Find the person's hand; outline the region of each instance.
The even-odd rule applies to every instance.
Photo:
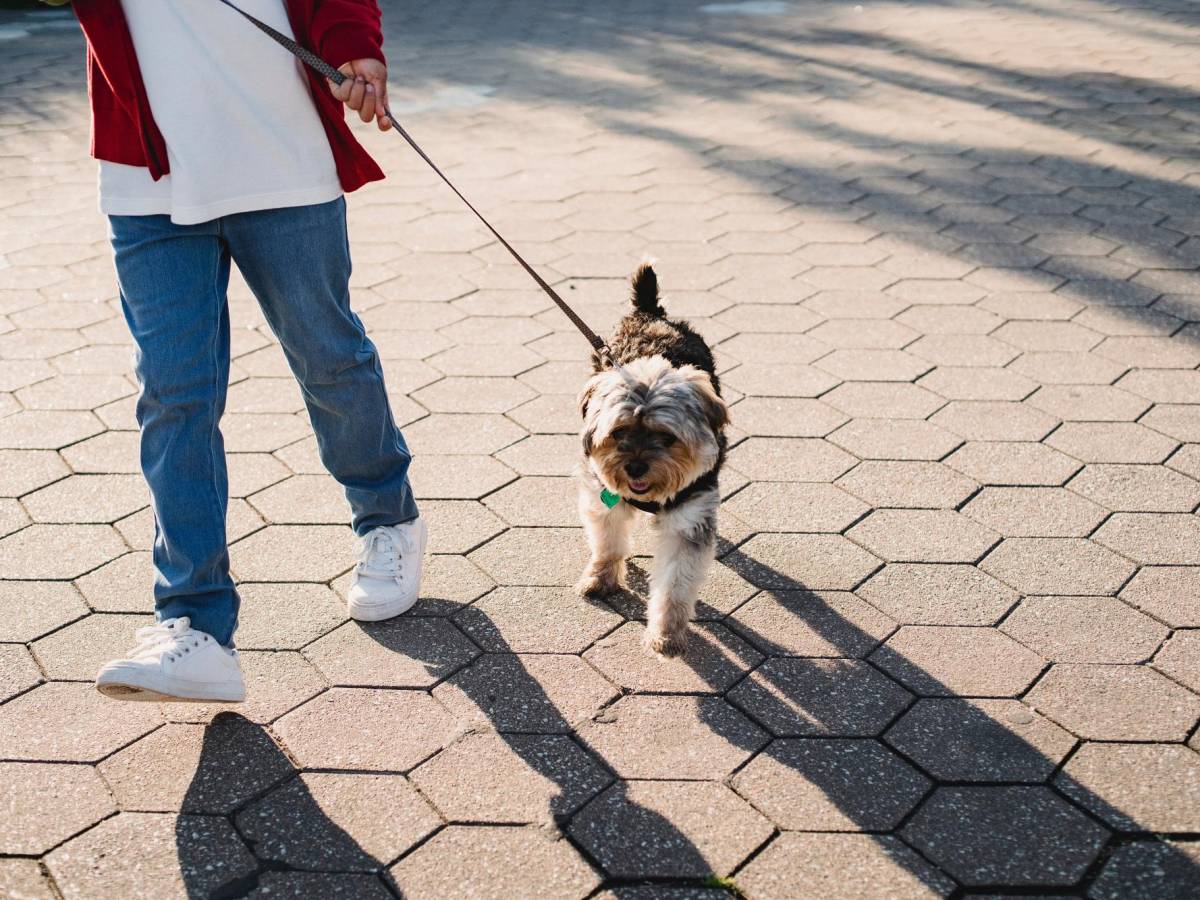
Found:
[[[349,77],[339,86],[330,82],[330,89],[335,97],[357,112],[364,123],[375,119],[381,132],[387,130],[392,126],[385,113],[387,106],[387,69],[383,62],[369,58],[350,61],[339,67],[339,71]]]

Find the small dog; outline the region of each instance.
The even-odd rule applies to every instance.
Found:
[[[597,353],[592,356],[594,373],[579,397],[583,422],[579,508],[593,556],[577,587],[585,597],[603,597],[623,589],[631,526],[638,510],[651,514],[658,538],[651,572],[646,647],[668,658],[684,654],[689,620],[694,612],[698,591],[713,558],[717,532],[718,474],[725,457],[728,410],[721,396],[712,353],[705,341],[684,321],[668,319],[660,301],[656,272],[646,263],[633,276],[632,308],[621,320],[608,346],[617,367]]]

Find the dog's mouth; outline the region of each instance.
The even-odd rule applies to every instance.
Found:
[[[628,482],[629,487],[634,493],[639,494],[645,493],[650,487],[650,483],[648,480],[640,479],[635,479]]]

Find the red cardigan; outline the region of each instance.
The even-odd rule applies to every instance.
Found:
[[[98,159],[148,168],[156,181],[169,171],[165,141],[154,120],[120,0],[74,0],[73,7],[87,40],[88,82],[93,121],[91,154]],[[383,62],[381,16],[376,0],[284,0],[290,24],[298,42],[337,68],[353,59],[372,58]],[[383,172],[357,141],[345,121],[343,104],[331,95],[324,77],[306,69],[310,91],[330,145],[342,187],[347,192],[384,177]],[[246,22],[246,40],[269,40]]]

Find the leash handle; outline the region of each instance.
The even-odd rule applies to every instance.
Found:
[[[468,208],[544,292],[548,295],[588,341],[597,353],[619,369],[605,341],[596,334],[459,190],[423,150],[386,106],[383,111],[391,124],[410,146]],[[235,11],[302,62],[339,87],[349,77],[295,41],[240,8],[229,0],[218,1]]]

